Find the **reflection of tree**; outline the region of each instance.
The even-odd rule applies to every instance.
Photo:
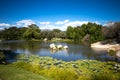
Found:
[[[5,49],[8,48],[14,50],[20,49],[26,51],[24,50],[28,50],[33,54],[40,50],[41,47],[40,46],[41,42],[37,41],[16,41],[12,42],[6,42],[2,43],[4,49],[5,47]]]
[[[30,50],[28,51],[31,52],[33,54],[39,51],[41,47],[40,46],[41,42],[33,41],[29,41],[25,43],[25,46],[23,43],[22,47],[23,45],[24,49]]]
[[[100,60],[107,61],[105,60],[110,60],[110,57],[112,60],[112,57],[108,56],[107,52],[103,51],[104,50],[95,51],[91,49],[91,48],[86,46],[74,45],[75,46],[72,45],[68,51],[68,55],[75,54],[73,55],[80,56],[80,58],[85,59],[91,59]]]

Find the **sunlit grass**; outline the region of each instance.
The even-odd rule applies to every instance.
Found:
[[[67,39],[55,38],[54,38],[49,42],[73,42],[73,40]]]
[[[23,60],[13,63],[14,66],[27,70],[33,72],[37,74],[43,75],[48,77],[53,78],[56,80],[108,80],[110,79],[115,80],[119,80],[120,78],[120,69],[119,71],[120,66],[115,69],[116,68],[114,68],[116,64],[119,65],[120,65],[119,63],[113,62],[102,62],[94,60],[81,60],[65,62],[65,61],[54,59],[50,57],[45,57],[33,56],[33,55],[28,57],[28,60],[25,61]],[[22,55],[22,59],[27,57],[23,56]]]
[[[24,69],[22,69],[23,64],[22,66],[21,64],[21,68],[18,68],[10,64],[6,65],[0,65],[0,80],[53,80],[47,77],[44,77],[38,74],[33,73],[32,71],[28,71]]]

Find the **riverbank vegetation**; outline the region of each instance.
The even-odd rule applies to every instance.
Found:
[[[80,26],[68,26],[66,31],[62,31],[58,29],[48,30],[49,29],[43,30],[42,30],[35,24],[30,25],[27,27],[23,27],[17,28],[17,26],[13,26],[9,28],[5,28],[4,30],[0,30],[0,39],[3,40],[44,40],[46,38],[48,40],[52,40],[56,38],[61,38],[62,40],[67,39],[73,40],[75,42],[79,42],[83,41],[92,43],[103,40],[113,40],[119,43],[120,43],[120,22],[115,22],[109,25],[105,26],[100,25],[95,23],[91,23],[89,22],[88,24],[84,24]]]
[[[43,76],[42,76],[38,74],[36,74],[30,71],[28,71],[24,69],[15,67],[14,65],[10,64],[6,65],[0,65],[0,80],[54,80],[47,77]]]
[[[15,67],[15,69],[20,70],[30,71],[30,75],[29,73],[30,76],[32,71],[34,74],[35,75],[39,75],[48,77],[54,80],[119,80],[120,78],[120,64],[116,62],[102,62],[95,60],[81,60],[65,62],[65,61],[54,59],[50,57],[41,57],[33,55],[30,56],[20,55],[18,61],[11,64],[11,65]],[[10,67],[11,68],[6,69],[9,78],[10,75],[8,74],[12,74],[15,72],[9,73],[9,69],[12,68],[8,65],[4,65]],[[0,77],[7,75],[5,73],[4,75],[1,71],[0,73]],[[0,68],[4,68],[2,69],[4,73],[5,69],[2,65],[0,65],[1,67]],[[33,80],[37,80],[39,79],[36,79],[40,77],[35,77],[35,79]],[[24,71],[23,74],[25,73]],[[27,78],[26,80],[28,80]],[[23,77],[24,79],[24,76]]]

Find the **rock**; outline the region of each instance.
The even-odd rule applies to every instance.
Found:
[[[91,44],[91,48],[96,49],[103,49],[108,51],[109,53],[111,50],[115,52],[119,50],[120,50],[120,44],[114,43],[109,43],[103,44],[103,42],[98,42]]]
[[[46,42],[48,39],[46,38],[42,41]]]
[[[100,42],[96,42],[96,43],[91,44],[91,47],[94,48],[107,49],[109,48],[109,44],[104,45]]]
[[[120,50],[116,52],[116,56],[120,57]]]
[[[113,51],[114,51],[115,53],[116,49],[115,47],[110,47],[109,49],[108,47],[108,52]]]
[[[82,41],[90,41],[90,36],[91,35],[87,34],[83,37]]]

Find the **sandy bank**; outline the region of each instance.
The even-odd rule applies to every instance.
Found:
[[[98,42],[91,44],[91,48],[94,48],[106,50],[109,52],[111,50],[115,51],[116,52],[116,56],[120,57],[120,44],[114,43],[108,43],[104,44],[103,42]]]
[[[90,47],[95,48],[108,49],[112,47],[114,47],[118,49],[120,49],[120,44],[114,43],[110,43],[104,44],[101,42],[97,42],[90,45],[92,46]]]

